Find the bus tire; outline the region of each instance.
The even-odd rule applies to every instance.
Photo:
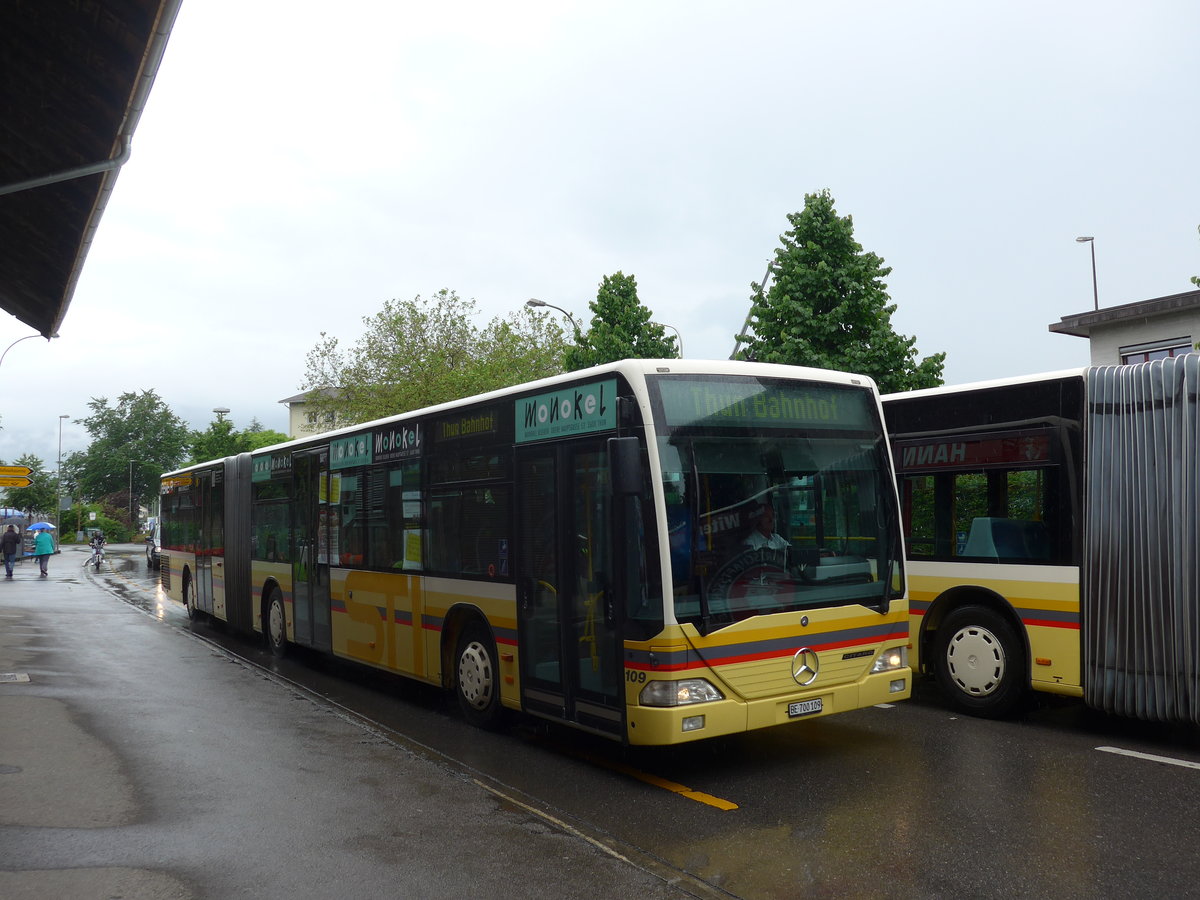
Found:
[[[1010,714],[1025,695],[1027,686],[1027,667],[1023,645],[1009,621],[992,609],[975,604],[954,609],[938,626],[934,657],[938,682],[953,706],[966,713],[987,718],[1000,718]]]
[[[194,599],[190,570],[185,569],[183,574],[182,583],[182,595],[186,613],[189,619],[195,619],[197,614]]]
[[[273,587],[268,596],[266,614],[264,618],[264,633],[267,645],[272,654],[278,658],[286,655],[288,643],[286,633],[286,612],[281,592],[278,587]]]
[[[485,729],[492,730],[500,726],[503,709],[499,700],[500,681],[497,652],[487,629],[476,621],[466,626],[460,635],[456,646],[455,661],[455,692],[464,717],[469,724]]]

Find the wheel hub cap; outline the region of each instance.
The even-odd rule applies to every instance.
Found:
[[[493,681],[491,668],[487,654],[479,644],[473,643],[465,647],[459,662],[459,678],[460,690],[465,700],[474,708],[484,709],[490,701]]]
[[[960,629],[951,639],[946,652],[948,669],[955,683],[966,693],[972,696],[986,696],[995,691],[1002,681],[1005,671],[1005,660],[1002,646],[996,636],[986,629],[976,626]]]

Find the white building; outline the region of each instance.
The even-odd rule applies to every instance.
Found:
[[[310,390],[279,401],[288,407],[289,414],[288,435],[293,438],[305,437],[332,430],[338,426],[334,414],[328,414],[323,417],[319,416],[310,406],[308,399],[315,391]],[[329,393],[334,393],[330,388]]]
[[[1133,364],[1197,351],[1200,340],[1200,289],[1177,294],[1063,317],[1060,322],[1048,325],[1051,332],[1078,336],[1090,339],[1091,365]]]

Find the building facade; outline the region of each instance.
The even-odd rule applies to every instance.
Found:
[[[1132,364],[1195,352],[1200,341],[1200,289],[1177,294],[1063,317],[1060,321],[1049,325],[1050,332],[1086,337],[1090,341],[1091,365]]]
[[[312,408],[308,398],[317,391],[310,390],[278,401],[288,407],[289,415],[288,434],[293,438],[305,437],[335,429],[339,424],[332,414],[318,415]],[[327,395],[336,395],[332,390],[323,389]]]

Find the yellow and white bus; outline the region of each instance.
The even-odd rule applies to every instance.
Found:
[[[1200,358],[1195,354],[1133,366],[1096,367],[1031,377],[890,395],[883,398],[898,476],[908,560],[914,671],[933,672],[954,706],[981,716],[1002,716],[1012,711],[1030,689],[1083,698],[1088,705],[1111,713],[1151,720],[1200,722]]]
[[[823,371],[751,363],[635,360],[565,375],[166,473],[162,478],[162,586],[191,611],[263,636],[277,654],[295,643],[454,690],[467,720],[488,728],[507,710],[520,710],[633,744],[670,744],[786,723],[906,698],[911,686],[898,505],[878,395],[871,379]],[[749,533],[773,513],[777,531],[756,542]]]

